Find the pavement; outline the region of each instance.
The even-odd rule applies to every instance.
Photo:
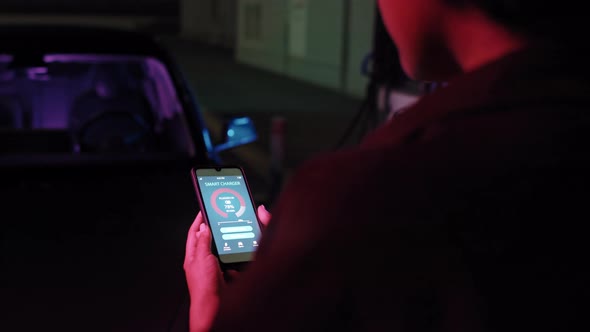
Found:
[[[161,42],[168,48],[179,64],[204,110],[204,116],[214,136],[220,136],[224,121],[232,117],[247,116],[253,119],[259,135],[258,142],[235,149],[223,155],[225,163],[241,164],[246,170],[255,198],[259,201],[269,201],[272,190],[276,185],[271,174],[271,134],[272,124],[275,119],[283,119],[287,125],[284,134],[284,152],[281,161],[284,180],[299,165],[317,154],[333,150],[353,120],[361,104],[360,99],[332,90],[238,63],[231,51],[215,48],[174,37],[161,37]]]

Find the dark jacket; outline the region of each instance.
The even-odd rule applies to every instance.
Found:
[[[590,220],[589,188],[590,98],[589,72],[586,55],[560,48],[531,48],[459,77],[421,101],[367,138],[360,147],[333,153],[307,163],[293,177],[281,197],[254,264],[223,295],[214,331],[354,330],[431,331],[519,331],[588,330],[588,323],[580,303],[588,301],[588,250],[586,225]]]

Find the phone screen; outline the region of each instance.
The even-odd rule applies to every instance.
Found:
[[[239,168],[224,169],[218,171],[209,169],[196,169],[195,178],[199,191],[203,209],[210,227],[219,258],[224,263],[231,263],[246,262],[252,260],[253,254],[256,250],[261,233],[254,206],[243,174]]]

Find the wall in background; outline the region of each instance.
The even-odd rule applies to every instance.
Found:
[[[343,89],[344,72],[343,74],[345,18],[345,1],[339,0],[289,0],[287,24],[288,33],[286,42],[288,46],[286,74],[291,77],[334,89]]]
[[[286,41],[287,29],[287,0],[238,0],[238,14],[236,56],[238,61],[250,65],[282,74],[286,73],[287,39]]]
[[[237,0],[181,0],[180,8],[181,26],[181,33],[183,37],[192,39],[209,44],[231,49],[235,48],[236,43],[237,21]]]
[[[375,9],[375,1],[359,0],[238,0],[238,20],[237,57],[238,61],[261,68],[271,70],[293,78],[358,96],[364,96],[367,80],[360,73],[361,63],[372,47],[372,38]]]

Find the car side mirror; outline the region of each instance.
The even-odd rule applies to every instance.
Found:
[[[218,145],[214,148],[216,153],[226,150],[234,148],[257,141],[258,136],[253,121],[248,117],[241,117],[239,118],[234,118],[228,121],[223,132],[223,138],[222,143]]]

